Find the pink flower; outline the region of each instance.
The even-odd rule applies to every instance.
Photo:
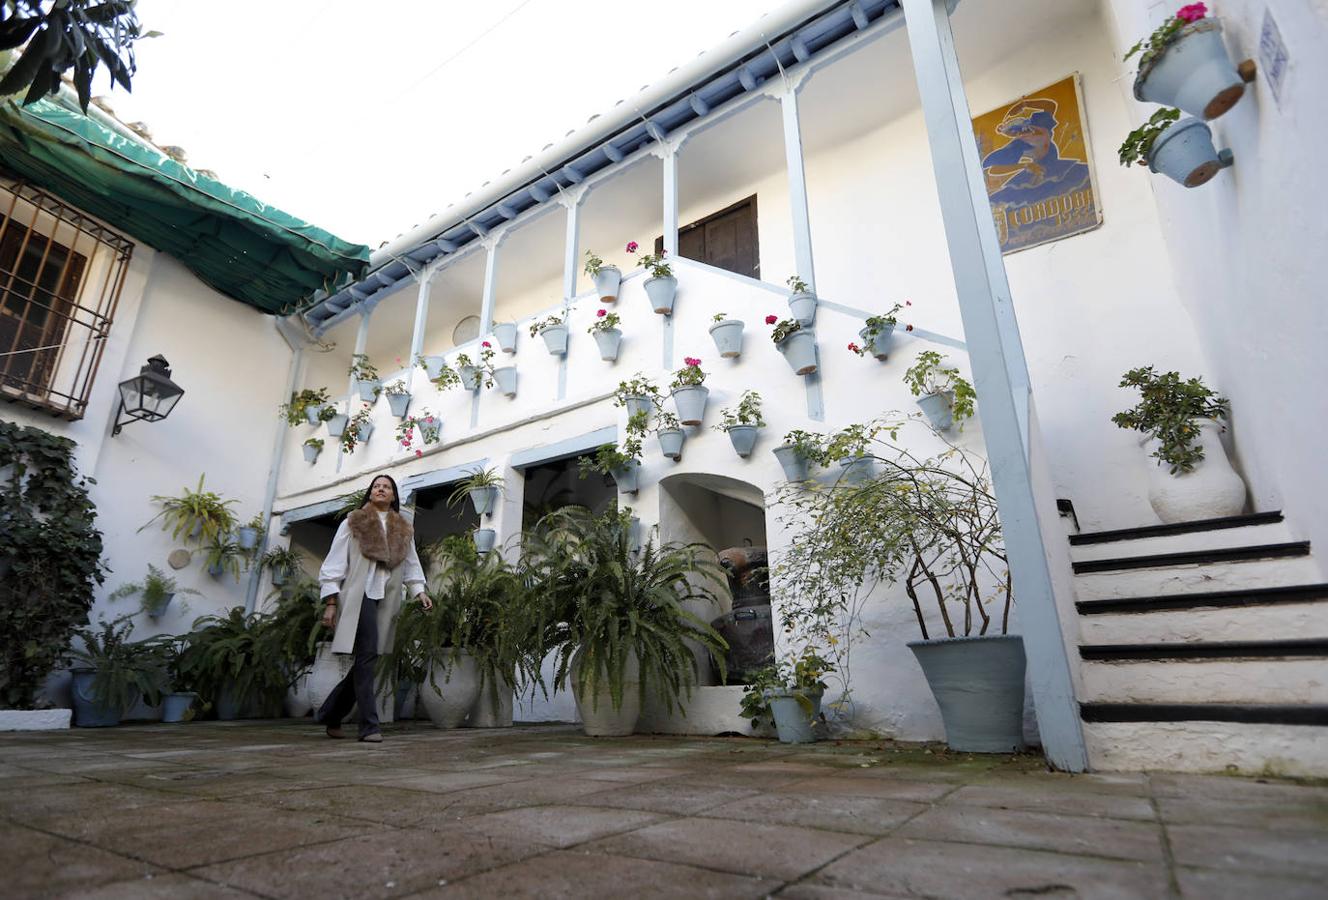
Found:
[[[1181,7],[1176,13],[1176,17],[1188,23],[1196,21],[1205,17],[1207,10],[1205,3],[1200,2],[1186,5]]]
[[[607,314],[607,310],[603,309],[599,309],[596,314],[598,318],[602,318]]]
[[[489,341],[485,341],[483,342],[482,343],[482,347],[485,348],[491,348],[491,344]]]
[[[856,343],[851,342],[846,346],[849,350],[856,353],[860,349]]]
[[[696,367],[700,366],[702,361],[699,358],[688,357],[684,358],[684,363],[688,366],[692,367]]]
[[[765,324],[771,325],[775,324],[778,320],[776,315],[767,315],[765,319]]]
[[[638,243],[634,241],[630,241],[625,248],[627,253],[635,253],[639,247]]]
[[[911,300],[906,300],[905,302],[905,306],[912,306]]]
[[[912,324],[908,324],[907,326],[906,324],[906,331],[910,332],[914,330],[914,326]]]
[[[423,456],[422,451],[417,449],[415,452],[415,456],[418,458]]]

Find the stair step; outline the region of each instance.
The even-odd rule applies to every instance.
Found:
[[[1280,519],[1260,524],[1228,527],[1220,530],[1164,534],[1114,541],[1070,546],[1071,561],[1080,562],[1119,558],[1131,558],[1174,553],[1221,550],[1270,545],[1299,541],[1302,536],[1294,533],[1288,523]]]
[[[1324,575],[1314,558],[1307,555],[1227,561],[1199,565],[1189,564],[1133,569],[1118,569],[1078,574],[1073,582],[1078,601],[1160,596],[1299,586],[1324,581]]]
[[[1314,602],[1270,602],[1259,605],[1244,605],[1224,607],[1190,607],[1172,608],[1165,605],[1141,611],[1135,608],[1125,612],[1094,612],[1079,618],[1080,642],[1087,645],[1102,644],[1139,644],[1183,642],[1273,641],[1296,638],[1305,635],[1328,634],[1328,592]],[[1113,604],[1119,601],[1093,601]]]
[[[1328,639],[1292,639],[1288,640],[1198,642],[1171,642],[1144,644],[1109,644],[1081,645],[1079,649],[1081,658],[1090,661],[1128,662],[1135,661],[1217,659],[1248,659],[1328,657]]]
[[[1076,601],[1076,608],[1080,614],[1086,616],[1128,613],[1149,613],[1165,611],[1243,607],[1260,607],[1282,604],[1309,603],[1328,599],[1328,582],[1308,585],[1201,592],[1167,595],[1113,598]]]
[[[1252,724],[1315,726],[1328,726],[1328,705],[1191,703],[1181,704],[1137,703],[1081,703],[1081,716],[1085,722],[1224,722]]]
[[[1080,701],[1090,703],[1139,703],[1162,704],[1203,703],[1245,704],[1328,704],[1328,668],[1323,655],[1307,656],[1286,655],[1261,657],[1226,655],[1222,656],[1093,658],[1082,662]]]
[[[1089,532],[1072,535],[1069,539],[1072,546],[1079,546],[1221,530],[1278,523],[1284,521],[1281,511],[1266,512],[1215,518],[1178,523],[1163,524],[1095,532]]]
[[[1290,558],[1308,556],[1310,549],[1309,541],[1293,541],[1242,547],[1195,550],[1138,556],[1131,556],[1079,561],[1073,563],[1074,573],[1081,574],[1207,564]]]
[[[1328,755],[1323,748],[1328,733],[1320,728],[1301,725],[1215,721],[1085,722],[1083,728],[1091,768],[1100,771],[1177,771],[1297,777],[1328,777]]]

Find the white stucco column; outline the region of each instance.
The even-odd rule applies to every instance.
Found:
[[[805,80],[808,71],[804,70],[786,79],[787,83],[778,96],[782,112],[788,186],[791,208],[794,255],[797,274],[814,292],[816,286],[813,261],[809,211],[798,102],[798,92]]]
[[[487,250],[484,278],[480,321],[480,332],[481,336],[488,334],[492,329],[494,318],[496,287],[496,269],[498,252],[501,241],[499,237],[492,234],[484,239],[484,245]]]
[[[663,248],[670,257],[678,255],[679,231],[678,164],[678,148],[671,143],[664,143],[661,147],[659,154],[662,161],[662,170]]]
[[[564,303],[569,303],[577,294],[579,270],[579,234],[580,210],[585,193],[583,189],[566,190],[559,198],[559,203],[566,209],[565,248],[563,290]]]
[[[413,327],[410,355],[407,361],[408,366],[406,380],[407,390],[410,391],[413,385],[413,379],[418,368],[417,362],[422,352],[426,329],[432,277],[435,270],[431,267],[426,267],[418,277],[418,292],[416,309]]]
[[[1037,437],[1028,433],[1029,382],[1001,253],[990,209],[945,0],[902,0],[911,52],[929,140],[941,210],[998,506],[1023,636],[1041,739],[1049,761],[1062,770],[1083,771],[1088,763],[1071,666],[1056,599],[1048,543],[1044,547],[1043,528],[1057,528],[1054,506],[1040,522],[1028,445]]]

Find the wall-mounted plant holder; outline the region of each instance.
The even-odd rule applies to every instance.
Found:
[[[1154,142],[1148,156],[1149,171],[1161,174],[1190,189],[1205,184],[1224,168],[1230,167],[1234,161],[1234,155],[1228,148],[1218,152],[1213,143],[1211,129],[1197,118],[1184,118],[1167,128]]]
[[[1254,60],[1245,60],[1238,67],[1232,64],[1222,37],[1222,26],[1219,20],[1205,18],[1185,26],[1163,51],[1140,65],[1134,84],[1134,96],[1139,100],[1178,108],[1193,116],[1209,120],[1222,116],[1244,96],[1245,87],[1256,75]]]

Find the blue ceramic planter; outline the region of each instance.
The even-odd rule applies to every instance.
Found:
[[[772,450],[784,473],[787,480],[792,481],[805,481],[809,478],[808,460],[791,445],[782,445]]]
[[[622,340],[622,334],[621,330],[614,328],[594,332],[594,338],[597,344],[602,360],[607,361],[616,361],[618,357]]]
[[[649,278],[644,283],[644,289],[654,312],[663,315],[671,315],[676,298],[677,280],[675,276],[668,276],[661,278]]]
[[[876,331],[872,336],[870,328],[864,328],[859,331],[859,335],[864,345],[875,358],[882,361],[887,359],[890,346],[895,328],[894,324],[887,324]]]
[[[476,550],[482,553],[486,553],[494,549],[496,541],[496,530],[488,528],[482,528],[476,530],[473,534]]]
[[[739,457],[746,458],[752,453],[758,437],[759,430],[757,426],[747,425],[736,425],[729,428],[728,435],[736,452]]]
[[[611,265],[603,265],[593,277],[596,292],[601,302],[608,303],[616,302],[618,295],[622,278],[621,271],[618,267]]]
[[[81,727],[107,727],[119,725],[123,714],[121,710],[109,708],[97,703],[93,697],[93,681],[96,674],[95,669],[77,668],[72,671],[71,693],[73,704],[73,720],[75,725]]]
[[[493,325],[492,330],[494,336],[498,343],[500,349],[505,353],[512,354],[516,352],[516,347],[518,331],[515,323],[498,323]]]
[[[686,435],[682,429],[665,429],[657,433],[662,455],[675,461],[680,460],[683,446]]]
[[[916,401],[933,427],[939,431],[945,431],[952,427],[954,422],[953,411],[953,398],[950,392],[926,395]]]
[[[162,723],[182,723],[188,719],[192,706],[198,695],[193,692],[177,692],[164,695],[162,702]]]
[[[381,392],[381,381],[376,379],[369,381],[357,380],[356,384],[357,390],[362,401],[370,404],[374,403]]]
[[[783,743],[813,743],[816,739],[813,728],[814,721],[819,716],[822,696],[822,692],[801,694],[811,705],[810,714],[799,698],[800,692],[788,690],[771,690],[764,693],[771,710],[779,740]]]
[[[501,393],[510,398],[515,397],[517,393],[517,370],[515,365],[494,369],[493,376],[494,385]]]
[[[457,371],[464,388],[471,391],[475,391],[479,389],[481,382],[481,373],[478,367],[473,366],[459,366]]]
[[[557,356],[565,356],[568,349],[568,327],[564,324],[546,326],[539,333],[543,339],[550,354]]]
[[[1214,146],[1211,131],[1207,125],[1197,119],[1185,118],[1172,125],[1157,137],[1149,153],[1148,162],[1151,171],[1162,174],[1188,188],[1196,187],[1208,182],[1223,168],[1233,165],[1234,156],[1229,150],[1218,152]]]
[[[1230,59],[1221,35],[1222,27],[1219,20],[1205,18],[1183,27],[1173,41],[1156,57],[1141,65],[1134,84],[1135,99],[1178,108],[1192,116],[1208,119],[1219,117],[1243,97],[1245,85]]]
[[[803,328],[788,336],[777,346],[797,375],[807,375],[815,373],[818,369],[816,354],[815,335],[813,331]]]
[[[639,488],[639,472],[640,464],[634,461],[623,468],[613,470],[612,475],[620,492],[629,493],[636,493]]]
[[[646,396],[634,396],[625,398],[626,408],[629,419],[630,418],[644,412],[647,416],[653,410],[654,406],[652,399]]]
[[[411,394],[407,393],[388,393],[387,398],[391,414],[397,418],[405,418],[411,401]]]
[[[915,655],[940,708],[946,729],[947,743],[954,751],[1008,753],[1024,749],[1023,728],[1023,711],[1025,691],[1025,656],[1022,638],[1016,635],[991,635],[911,642],[907,644]]]
[[[709,389],[702,385],[686,385],[673,389],[672,396],[679,421],[685,425],[700,425],[703,421],[706,404],[708,399]]]
[[[722,358],[735,358],[741,355],[744,324],[741,320],[726,319],[709,326],[709,332]]]

